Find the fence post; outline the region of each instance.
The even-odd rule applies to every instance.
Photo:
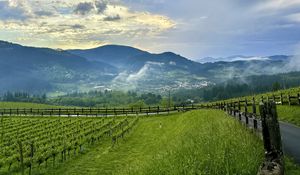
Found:
[[[245,115],[247,115],[248,111],[248,102],[246,98],[245,99],[245,106],[244,104],[245,110]]]
[[[290,95],[288,95],[288,101],[289,107],[291,104],[291,102]]]
[[[283,94],[281,92],[280,97],[280,102],[282,106],[283,104]]]
[[[298,92],[297,96],[298,100],[298,104],[300,105],[300,94]]]
[[[255,97],[253,97],[252,102],[252,113],[255,114],[256,114],[256,106]]]
[[[231,100],[230,105],[230,115],[232,115],[232,109],[233,105]]]
[[[268,174],[277,175],[283,175],[284,173],[284,168],[283,155],[280,130],[278,119],[275,102],[267,102],[265,103],[260,103],[260,107],[259,107],[262,120],[262,130],[265,152],[265,160],[261,167],[260,167],[258,175],[270,175]]]
[[[235,117],[236,113],[236,104],[237,103],[233,102],[233,114]]]
[[[229,103],[227,101],[225,105],[226,105],[226,111],[228,114],[229,108]]]

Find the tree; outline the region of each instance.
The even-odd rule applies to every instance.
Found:
[[[170,99],[168,98],[164,98],[160,101],[160,105],[163,107],[168,108],[174,106],[174,103],[171,97]]]
[[[281,86],[279,82],[276,82],[272,84],[272,91],[277,91],[281,89]]]
[[[138,100],[137,102],[130,104],[129,105],[130,108],[141,108],[146,107],[146,105],[144,101],[142,100]]]

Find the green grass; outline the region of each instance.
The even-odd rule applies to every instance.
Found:
[[[293,124],[294,124],[300,127],[300,106],[284,106],[278,105],[277,108],[278,115],[280,120],[283,121]]]
[[[0,108],[8,108],[6,109],[13,108],[63,108],[63,106],[59,106],[44,104],[35,103],[19,102],[0,102]]]
[[[288,157],[285,157],[285,171],[286,175],[300,175],[300,165],[297,165],[292,158]]]
[[[50,174],[87,174],[91,175],[96,174],[171,174],[216,174],[214,175],[223,174],[256,174],[258,168],[263,158],[263,151],[262,142],[256,136],[234,119],[227,117],[222,111],[210,110],[203,110],[184,113],[174,114],[169,116],[147,117],[141,119],[132,133],[125,138],[125,141],[120,141],[117,146],[111,149],[111,143],[107,142],[98,145],[77,158],[57,167],[55,171],[47,172]]]
[[[270,100],[271,98],[272,100],[273,96],[279,97],[282,93],[283,97],[283,101],[286,103],[288,102],[287,97],[288,95],[293,96],[297,96],[300,91],[300,87],[296,87],[294,88],[290,88],[288,89],[275,91],[271,92],[256,94],[249,95],[247,96],[231,98],[229,99],[219,101],[221,102],[226,101],[226,102],[242,100],[246,99],[250,102],[252,101],[253,97],[255,98],[256,102],[260,102],[261,98],[262,97],[264,97],[266,99],[264,99],[265,101],[268,96]],[[297,104],[298,101],[294,99],[292,99],[292,103]]]
[[[277,111],[279,120],[282,121],[293,124],[300,127],[300,106],[293,106],[281,105],[277,105]],[[250,106],[248,106],[248,112],[252,113],[253,111],[252,107]],[[259,107],[257,104],[257,108],[256,110],[258,115],[259,113]],[[243,107],[242,106],[241,111],[245,111],[245,108]]]
[[[231,102],[248,99],[248,104],[253,102],[252,101],[253,96],[256,100],[256,104],[259,104],[260,101],[262,96],[266,98],[267,97],[272,100],[273,96],[273,95],[279,97],[281,93],[282,94],[284,99],[284,105],[277,105],[279,120],[284,121],[295,125],[300,126],[300,107],[299,103],[297,99],[292,99],[291,101],[293,105],[289,106],[287,102],[287,96],[289,95],[293,96],[297,96],[300,91],[300,87],[295,87],[297,88],[292,88],[284,90],[280,90],[275,92],[270,92],[266,93],[258,94],[242,97],[233,98],[225,100],[219,101],[217,102]],[[248,106],[248,112],[252,112],[252,107]],[[244,109],[244,103],[241,103],[242,109],[243,111]],[[257,113],[259,113],[259,109],[257,105]],[[278,98],[277,101],[279,101]]]

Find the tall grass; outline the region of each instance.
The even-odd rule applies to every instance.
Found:
[[[278,115],[280,120],[288,122],[296,125],[300,127],[300,107],[298,106],[282,106],[278,105],[277,107]]]
[[[235,174],[244,175],[248,175],[256,174],[259,166],[263,159],[263,150],[261,141],[255,135],[251,133],[238,122],[226,116],[221,111],[205,110],[187,113],[182,116],[185,120],[178,124],[183,125],[183,130],[176,135],[175,134],[173,139],[156,153],[150,161],[142,163],[135,169],[128,169],[125,174],[170,174],[174,175],[189,174],[199,174],[230,175]]]
[[[6,109],[13,108],[63,108],[62,106],[58,106],[45,104],[34,103],[20,102],[0,102],[0,108],[8,108]]]

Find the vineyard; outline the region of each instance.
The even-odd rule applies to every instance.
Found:
[[[278,95],[247,97],[233,99],[211,103],[186,106],[175,106],[168,108],[161,107],[131,108],[82,108],[20,103],[16,106],[11,103],[2,103],[0,110],[0,174],[72,174],[72,175],[85,173],[90,174],[218,174],[255,174],[264,157],[263,141],[256,135],[263,130],[262,118],[259,108],[261,102],[272,101],[282,105],[277,105],[279,117],[288,116],[281,112],[281,108],[288,109],[295,119],[299,107],[297,99],[298,91],[291,95],[287,95],[282,92]],[[300,172],[300,168],[292,163],[289,159],[285,158],[286,164],[286,174],[296,174]]]
[[[296,87],[298,88],[292,88],[284,90],[278,90],[280,91],[266,93],[253,95],[249,96],[235,98],[224,100],[226,102],[237,101],[242,100],[253,101],[253,100],[257,103],[259,103],[261,101],[273,100],[276,101],[277,104],[282,105],[300,105],[300,87]]]
[[[106,118],[94,118],[92,119],[78,118],[9,118],[1,117],[0,160],[0,174],[12,173],[13,172],[29,172],[30,175],[32,170],[46,168],[50,166],[54,167],[56,163],[61,163],[73,156],[81,153],[89,146],[107,139],[111,139],[112,146],[120,139],[124,137],[133,127],[138,122],[138,118],[134,117]]]
[[[155,114],[175,112],[190,110],[196,109],[197,106],[191,105],[193,106],[176,106],[168,108],[164,107],[158,107],[160,106],[155,107],[139,108],[0,108],[0,116],[10,116],[14,115],[21,116],[66,116],[71,117],[71,116],[75,117],[82,116],[103,116],[134,115],[144,114],[148,115],[151,114]]]
[[[279,120],[287,122],[299,126],[300,126],[300,88],[292,88],[290,89],[284,90],[255,95],[224,100],[205,104],[201,104],[200,107],[219,107],[220,105],[224,107],[227,106],[233,108],[234,110],[238,110],[247,113],[255,118],[259,118],[259,114],[258,105],[262,102],[270,101],[274,101],[277,105],[277,109]]]

